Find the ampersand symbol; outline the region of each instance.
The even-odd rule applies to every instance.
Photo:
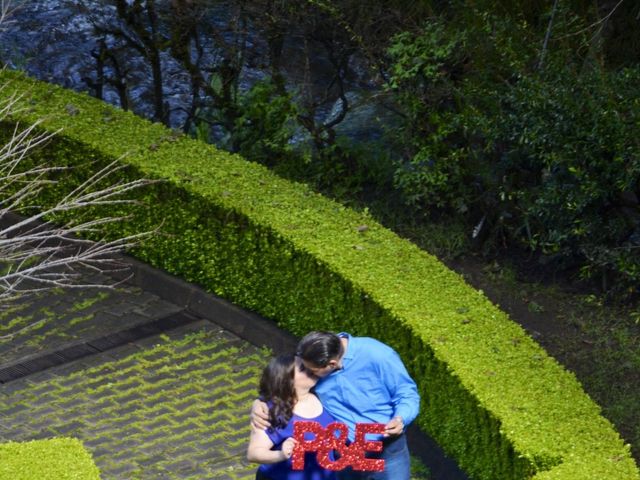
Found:
[[[317,458],[319,465],[324,468],[331,471],[337,471],[342,470],[351,464],[350,448],[347,446],[348,436],[348,428],[345,424],[334,422],[327,426],[324,433],[324,438],[318,449]],[[334,461],[330,456],[332,451],[338,453],[338,459]],[[340,433],[336,438],[336,432]]]

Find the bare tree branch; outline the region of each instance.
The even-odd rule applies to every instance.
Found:
[[[10,14],[18,7],[12,7],[10,0],[0,0],[0,32],[4,30],[4,26],[11,22],[9,21]]]
[[[558,4],[558,0],[555,0],[553,6],[551,14],[545,36],[541,52],[538,66],[538,70],[543,70],[544,60],[548,46],[548,44],[550,37],[557,8]]]
[[[25,127],[18,124],[6,133],[8,138],[0,146],[0,310],[10,308],[11,304],[30,296],[56,288],[113,288],[127,279],[110,278],[102,283],[87,279],[87,272],[115,273],[127,268],[120,254],[158,231],[136,233],[115,239],[105,237],[105,227],[128,220],[131,215],[115,213],[117,209],[104,207],[124,207],[141,203],[131,197],[131,193],[156,181],[144,179],[127,180],[124,174],[125,165],[118,160],[96,169],[97,163],[89,163],[75,167],[59,167],[30,154],[46,145],[58,132],[43,132],[40,121]],[[46,206],[39,204],[39,196],[46,189],[57,185],[56,175],[74,168],[92,169],[93,173],[52,205]],[[9,126],[19,111],[20,95],[8,95],[6,99],[0,100],[0,121]],[[0,336],[0,340],[7,340],[22,332],[40,324],[40,320],[15,332]],[[9,2],[0,0],[0,27],[9,11]],[[87,210],[98,206],[105,214],[93,213],[86,215]],[[90,236],[102,235],[99,241],[86,240]],[[0,85],[0,94],[8,86]],[[63,217],[67,219],[63,223],[58,220]]]
[[[607,15],[593,23],[575,32],[569,33],[558,37],[558,39],[562,39],[578,35],[595,27],[599,27],[591,38],[591,40],[602,30],[603,26],[615,12],[618,8],[625,0],[619,0],[618,2]],[[640,10],[637,17],[640,18]]]

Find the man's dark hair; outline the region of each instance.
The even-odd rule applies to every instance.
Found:
[[[340,338],[335,334],[329,332],[319,331],[315,331],[309,333],[301,339],[297,346],[296,355],[308,362],[318,367],[322,368],[326,366],[330,360],[338,359],[343,354],[343,347]]]

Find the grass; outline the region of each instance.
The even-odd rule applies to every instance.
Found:
[[[71,307],[70,312],[78,312],[87,308],[88,308],[98,302],[104,301],[109,297],[109,293],[105,292],[100,292],[95,296],[91,297],[79,302],[77,302]]]
[[[578,378],[585,390],[602,408],[603,415],[612,422],[625,441],[631,445],[634,458],[640,464],[640,324],[637,317],[638,309],[630,305],[608,305],[598,295],[571,290],[569,285],[561,283],[542,283],[529,280],[505,261],[501,264],[495,261],[481,266],[467,259],[461,259],[456,262],[458,270],[475,286],[484,290],[488,297],[508,311],[512,319],[522,325],[545,349]]]
[[[431,473],[428,467],[418,458],[414,456],[411,456],[410,475],[411,475],[410,480],[430,480],[432,477]]]
[[[577,298],[562,305],[562,317],[556,320],[566,326],[567,333],[563,339],[555,338],[552,353],[578,376],[587,392],[602,406],[604,415],[615,425],[625,440],[631,444],[634,458],[640,462],[640,326],[633,317],[634,309],[622,306],[606,306],[589,302],[589,298],[583,299]]]
[[[223,478],[245,479],[252,478],[255,467],[244,460],[248,429],[247,413],[255,396],[260,372],[271,353],[243,343],[213,327],[206,327],[194,332],[187,328],[145,340],[135,346],[120,347],[106,355],[98,355],[74,366],[62,376],[51,374],[27,381],[16,381],[10,390],[2,393],[5,400],[0,406],[0,413],[9,427],[20,424],[28,411],[28,434],[10,428],[0,436],[2,440],[24,440],[20,435],[72,436],[83,440],[106,478],[182,478]],[[208,466],[196,461],[195,456],[206,456],[212,460]],[[226,463],[232,471],[227,472]]]

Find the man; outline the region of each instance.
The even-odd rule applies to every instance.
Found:
[[[410,459],[404,432],[406,427],[418,415],[420,399],[415,382],[411,378],[397,353],[390,347],[374,339],[365,337],[354,337],[346,333],[335,334],[317,331],[308,334],[299,342],[296,353],[302,360],[304,368],[319,378],[315,390],[323,405],[336,419],[349,427],[349,439],[353,442],[356,423],[382,423],[386,425],[381,458],[385,460],[385,472],[354,472],[349,468],[338,473],[341,480],[361,479],[374,480],[410,480]],[[256,400],[252,410],[252,423],[255,428],[268,428],[266,404]]]

